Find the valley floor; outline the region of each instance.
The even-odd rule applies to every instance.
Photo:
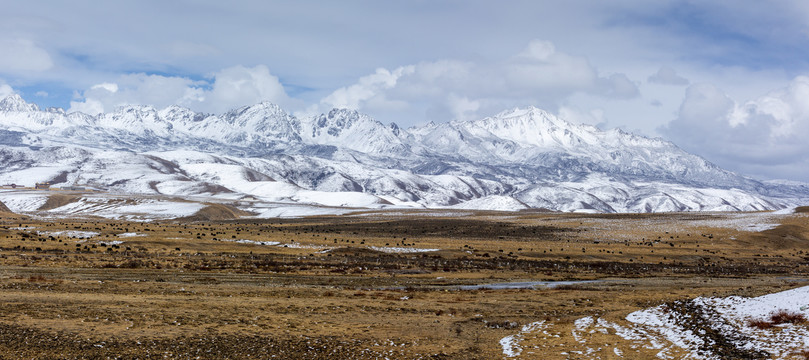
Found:
[[[808,316],[809,244],[809,209],[799,208],[793,213],[691,213],[606,215],[546,213],[382,211],[290,219],[252,219],[216,220],[204,216],[144,221],[83,217],[45,217],[38,213],[3,213],[0,225],[0,357],[49,359],[82,358],[202,358],[356,359],[629,358],[806,358],[809,350],[809,324],[798,320],[754,328],[750,320],[769,321],[770,308]],[[779,292],[766,298],[746,299]]]

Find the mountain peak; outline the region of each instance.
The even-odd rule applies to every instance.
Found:
[[[587,125],[571,123],[537,107],[515,108],[481,120],[433,124],[403,130],[394,124],[387,125],[354,110],[336,109],[300,120],[269,101],[242,107],[220,115],[204,114],[174,105],[158,111],[150,106],[127,105],[96,117],[84,114],[42,111],[16,94],[0,101],[0,130],[12,130],[0,138],[0,152],[15,165],[0,163],[0,176],[20,176],[20,182],[29,180],[32,171],[20,172],[18,164],[30,164],[30,169],[51,169],[54,155],[77,167],[70,174],[98,174],[94,181],[115,190],[142,192],[169,190],[192,195],[201,189],[220,187],[249,195],[295,202],[319,191],[339,191],[341,199],[359,191],[391,203],[440,208],[472,199],[481,199],[467,204],[475,209],[541,207],[559,210],[656,211],[731,209],[762,210],[809,202],[807,186],[761,183],[727,172],[669,143],[618,130],[603,131]],[[271,178],[300,186],[303,195],[276,196],[276,182],[260,180]],[[241,178],[240,173],[259,174]]]
[[[592,136],[596,131],[566,121],[544,110],[531,106],[526,108],[514,108],[483,119],[467,122],[454,122],[454,126],[465,129],[476,136],[491,137],[508,140],[526,146],[534,146],[542,148],[566,148],[575,147],[584,142],[593,142]]]
[[[382,153],[392,155],[406,153],[409,148],[399,139],[400,129],[394,124],[388,127],[367,115],[351,109],[339,109],[335,108],[326,113],[318,115],[308,119],[309,128],[306,136],[313,142],[320,144],[337,146],[367,153],[378,154]]]
[[[543,109],[531,105],[525,108],[517,107],[507,110],[501,112],[492,117],[499,118],[511,117],[524,116],[543,116],[548,117],[553,115]]]
[[[113,113],[117,113],[122,114],[126,113],[135,114],[152,113],[156,113],[157,111],[155,107],[148,105],[128,104],[124,104],[116,107]]]
[[[39,108],[36,104],[28,103],[20,96],[15,93],[8,96],[0,102],[0,111],[13,112],[20,112],[39,111]]]
[[[233,109],[223,114],[222,117],[227,119],[231,119],[247,117],[291,117],[291,115],[287,114],[281,107],[273,103],[266,101]]]
[[[275,111],[283,111],[283,109],[278,105],[274,103],[267,101],[262,101],[252,106],[255,107],[272,110]]]

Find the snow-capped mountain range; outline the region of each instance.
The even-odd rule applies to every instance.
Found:
[[[270,102],[242,107],[220,115],[202,114],[175,105],[161,110],[146,106],[122,106],[113,112],[98,114],[68,113],[58,108],[43,110],[14,94],[0,101],[0,182],[28,185],[47,181],[57,185],[89,185],[113,192],[178,195],[200,195],[231,199],[251,198],[269,202],[358,207],[412,207],[511,210],[538,208],[565,211],[621,212],[768,210],[809,203],[809,184],[762,182],[729,172],[662,139],[652,139],[617,130],[604,131],[592,126],[572,124],[538,108],[512,109],[485,119],[465,122],[457,121],[404,129],[394,124],[385,125],[366,115],[351,110],[334,109],[325,114],[298,119]]]

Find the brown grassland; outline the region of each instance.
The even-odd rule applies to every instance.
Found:
[[[196,217],[162,222],[134,222],[99,219],[42,219],[7,213],[0,214],[0,358],[59,359],[79,358],[324,359],[417,359],[491,359],[504,357],[499,340],[518,332],[523,325],[542,320],[553,324],[540,339],[526,339],[522,358],[573,358],[586,346],[598,345],[597,352],[586,357],[615,358],[619,347],[626,358],[652,358],[655,352],[608,333],[588,334],[587,345],[570,336],[574,319],[594,315],[619,323],[630,312],[668,302],[700,296],[755,296],[804,285],[809,273],[809,218],[804,207],[793,215],[781,217],[779,227],[756,233],[716,225],[716,219],[733,219],[735,215],[689,213],[597,215],[526,212],[515,213],[465,212],[456,216],[434,216],[428,212],[389,214],[373,212],[357,215],[264,220],[224,218],[243,215],[214,207]],[[459,289],[460,285],[559,280],[600,280],[572,285],[526,289]],[[441,250],[437,251],[388,253],[392,248]],[[85,240],[68,231],[95,232],[99,235]],[[49,206],[57,206],[71,199],[54,198]],[[235,241],[278,242],[274,245]],[[139,236],[118,237],[123,233],[135,233]]]

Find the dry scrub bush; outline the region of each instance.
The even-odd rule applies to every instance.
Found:
[[[758,319],[752,319],[747,322],[748,326],[764,330],[769,329],[776,325],[784,324],[788,323],[793,324],[802,324],[807,322],[806,318],[803,314],[782,309],[769,314],[768,320]]]
[[[809,349],[805,349],[797,352],[795,354],[798,358],[803,359],[809,360]]]
[[[807,322],[806,318],[803,314],[795,312],[791,312],[786,310],[780,310],[775,312],[770,315],[770,321],[774,324],[782,324],[786,323],[797,324],[801,324]]]
[[[747,325],[750,327],[758,328],[759,329],[764,330],[772,328],[773,325],[774,324],[766,320],[758,319],[752,319],[748,321]]]

